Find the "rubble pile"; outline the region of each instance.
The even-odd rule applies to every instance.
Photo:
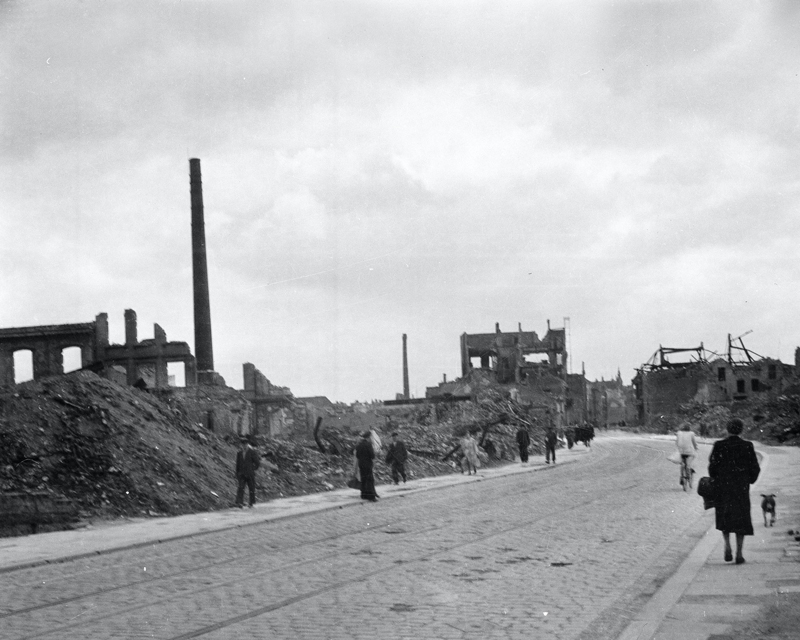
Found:
[[[719,438],[727,436],[726,425],[732,417],[738,417],[743,421],[745,426],[743,437],[768,444],[800,445],[800,395],[791,394],[774,397],[754,398],[727,405],[710,406],[705,404],[693,402],[681,406],[678,414],[661,417],[657,424],[657,431],[661,433],[671,433],[677,430],[683,422],[688,421],[698,435],[710,438]]]
[[[18,385],[0,396],[0,492],[46,492],[73,500],[84,517],[97,516],[102,517],[176,514],[224,507],[231,501],[222,491],[231,481],[231,460],[236,450],[221,438],[203,431],[183,414],[145,392],[117,384],[86,371]]]

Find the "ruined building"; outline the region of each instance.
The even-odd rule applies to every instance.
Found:
[[[551,329],[548,320],[548,330],[542,340],[535,331],[523,332],[520,323],[517,332],[502,333],[497,322],[494,333],[484,334],[461,334],[461,358],[462,376],[466,376],[478,363],[478,368],[490,373],[495,381],[502,384],[523,382],[529,375],[551,374],[565,378],[567,366],[566,336],[565,329]],[[546,355],[546,360],[531,358],[538,355]]]
[[[506,390],[516,401],[529,406],[533,416],[550,414],[558,426],[586,421],[586,380],[584,374],[569,374],[565,328],[552,329],[548,320],[548,330],[542,339],[535,331],[523,331],[519,323],[517,332],[503,333],[497,323],[494,334],[462,334],[460,342],[462,377],[450,382],[444,381],[436,387],[426,389],[426,397],[433,399],[445,395],[456,397],[475,396],[482,385],[494,385]]]
[[[168,364],[172,362],[183,363],[187,387],[196,384],[196,362],[186,342],[167,342],[166,333],[158,324],[154,324],[154,338],[138,341],[136,312],[128,309],[125,313],[125,344],[109,344],[108,317],[106,313],[97,314],[95,322],[0,329],[0,386],[9,386],[15,384],[14,352],[27,350],[31,352],[33,365],[33,378],[37,380],[46,376],[63,374],[63,350],[72,347],[80,348],[82,366],[123,384],[134,385],[141,379],[149,387],[159,388],[168,386]]]
[[[761,356],[747,349],[740,338],[732,340],[729,334],[727,355],[720,356],[706,350],[702,345],[692,348],[666,348],[661,346],[649,360],[639,368],[633,381],[638,423],[645,425],[664,416],[676,415],[682,406],[692,402],[708,405],[728,405],[760,397],[781,395],[790,387],[798,384],[797,373],[800,368],[800,349],[795,351],[795,365],[784,364],[778,359]],[[676,354],[689,354],[690,360],[686,362],[672,362],[669,357]]]

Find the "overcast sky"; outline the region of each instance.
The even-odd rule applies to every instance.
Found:
[[[780,1],[454,1],[52,2],[0,0],[0,327],[86,322],[107,311],[113,342],[124,342],[123,309],[138,311],[140,339],[152,337],[153,322],[194,349],[188,158],[202,159],[215,367],[232,387],[242,388],[242,363],[251,361],[274,383],[290,387],[297,396],[320,395],[343,401],[389,399],[402,390],[402,334],[407,333],[412,395],[460,374],[459,335],[504,329],[544,332],[569,320],[571,367],[595,380],[621,372],[626,383],[660,345],[724,350],[729,332],[757,352],[791,363],[800,340],[800,171],[800,2]]]

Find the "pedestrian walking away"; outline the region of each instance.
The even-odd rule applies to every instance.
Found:
[[[734,418],[727,423],[728,437],[714,443],[709,459],[708,474],[714,480],[715,490],[714,503],[716,528],[722,532],[724,543],[724,559],[727,563],[733,560],[730,538],[732,532],[736,537],[736,564],[741,564],[745,562],[742,552],[744,537],[754,533],[751,517],[751,507],[749,493],[750,485],[756,481],[760,472],[760,468],[752,442],[742,439],[743,424],[740,419]]]
[[[358,465],[360,481],[361,481],[361,499],[368,500],[374,502],[380,497],[376,494],[373,470],[375,451],[372,444],[372,436],[370,431],[364,431],[355,449],[355,454]]]
[[[530,442],[530,437],[527,428],[523,425],[521,425],[516,434],[516,438],[518,445],[521,463],[525,465],[528,461],[528,453]]]
[[[547,428],[545,435],[546,464],[550,463],[551,456],[554,465],[556,461],[556,446],[558,439],[557,433],[555,429],[551,424]]]
[[[386,462],[391,465],[392,476],[394,484],[398,485],[401,476],[404,484],[407,480],[405,469],[405,465],[408,456],[406,447],[403,441],[399,437],[397,432],[391,433],[392,441],[387,451]]]
[[[249,491],[249,500],[248,505],[251,509],[255,503],[255,473],[260,464],[259,454],[254,447],[255,443],[255,439],[251,437],[240,439],[240,448],[237,454],[235,471],[238,484],[236,496],[235,506],[243,508],[244,489],[246,484]]]
[[[477,474],[477,468],[480,463],[478,456],[477,442],[471,434],[467,433],[461,440],[460,442],[462,453],[462,474],[464,464],[466,464],[469,476],[473,473]]]

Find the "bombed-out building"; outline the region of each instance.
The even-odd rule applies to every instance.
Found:
[[[711,406],[718,405],[729,405],[755,398],[781,395],[790,387],[797,385],[797,372],[800,365],[800,349],[795,350],[795,364],[786,364],[777,359],[761,356],[747,349],[741,339],[731,340],[729,335],[727,356],[723,357],[705,350],[702,344],[693,348],[668,348],[660,346],[658,350],[638,371],[633,381],[634,386],[637,421],[644,426],[663,417],[677,414],[682,406],[693,402]],[[676,354],[689,355],[689,361],[673,362],[670,358]]]
[[[128,308],[125,312],[125,344],[114,344],[109,342],[108,314],[99,313],[93,322],[23,327],[0,329],[0,386],[9,386],[16,383],[14,354],[21,351],[30,351],[34,380],[64,373],[64,350],[76,347],[80,349],[81,366],[122,384],[134,385],[138,383],[153,388],[167,387],[169,380],[168,367],[169,363],[180,363],[184,368],[184,375],[187,387],[196,384],[197,378],[196,362],[187,343],[168,341],[165,332],[158,324],[154,324],[154,338],[139,341],[136,312]]]
[[[550,413],[558,426],[583,422],[586,418],[586,382],[584,374],[568,374],[567,336],[565,328],[551,328],[549,320],[547,331],[542,338],[536,331],[523,331],[520,323],[516,332],[503,332],[497,322],[494,333],[474,334],[463,333],[460,338],[462,377],[453,381],[445,380],[437,386],[427,388],[426,397],[434,400],[443,396],[460,397],[475,397],[482,384],[492,384],[505,388],[516,401],[530,406],[533,415]]]

